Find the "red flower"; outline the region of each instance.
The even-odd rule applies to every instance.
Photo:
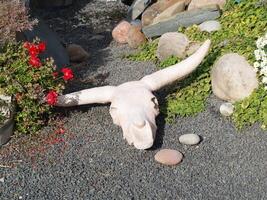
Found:
[[[46,50],[46,43],[45,42],[41,42],[38,44],[38,48],[40,52],[42,52]]]
[[[31,44],[30,42],[24,42],[23,47],[27,49],[29,49],[29,48]]]
[[[64,74],[63,79],[67,81],[67,80],[71,80],[74,76],[72,70],[69,68],[62,68],[61,72]]]
[[[40,53],[39,50],[38,46],[34,44],[30,44],[28,50],[30,55],[32,56],[36,56]]]
[[[35,56],[31,56],[29,62],[29,64],[33,66],[35,68],[39,68],[41,66],[41,62],[39,58]]]
[[[49,91],[49,92],[46,97],[46,100],[49,105],[55,105],[57,101],[58,94],[53,90]]]

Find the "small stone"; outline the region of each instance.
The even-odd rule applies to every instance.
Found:
[[[106,37],[105,36],[101,35],[94,35],[88,40],[102,40]]]
[[[183,144],[190,145],[195,145],[199,143],[201,139],[200,138],[197,134],[183,134],[185,135],[181,135],[179,138],[179,142]]]
[[[184,11],[185,9],[185,3],[184,1],[180,1],[164,10],[163,12],[158,15],[154,18],[153,23],[154,24],[167,20],[170,18],[171,18],[178,13]]]
[[[199,29],[202,31],[205,31],[210,33],[216,31],[220,30],[221,29],[221,25],[220,22],[219,22],[215,20],[209,20],[211,21],[206,21],[199,25]]]
[[[123,21],[121,22],[114,28],[112,32],[112,36],[116,42],[117,41],[119,43],[127,43],[127,37],[129,30],[131,26],[131,24],[130,23],[126,21]]]
[[[220,113],[224,116],[230,116],[232,115],[234,111],[234,107],[232,103],[223,103],[220,107]]]
[[[154,157],[156,161],[162,164],[167,165],[176,165],[180,163],[182,161],[183,157],[182,153],[178,152],[180,151],[169,149],[163,149],[159,151],[155,154],[155,156]]]
[[[71,62],[82,62],[88,59],[89,57],[89,53],[84,50],[80,45],[75,44],[71,44],[67,47],[67,51]]]
[[[222,7],[226,4],[226,0],[192,0],[188,7],[188,10],[198,9],[199,8],[207,6],[216,4],[220,6],[220,8],[224,8]]]
[[[2,177],[1,179],[0,177],[0,182],[3,183],[4,183],[4,177]]]
[[[131,26],[131,27],[128,33],[127,41],[130,47],[135,48],[136,48],[142,44],[146,42],[146,38],[144,34],[141,31],[141,27],[135,26]]]
[[[20,200],[23,199],[22,195],[21,197],[20,195],[19,198]]]
[[[180,58],[184,58],[186,54],[186,49],[189,44],[189,40],[188,40],[187,36],[181,33],[175,32],[168,32],[170,33],[166,33],[161,36],[158,45],[157,52],[157,56],[161,61],[166,59],[171,56],[176,56]]]

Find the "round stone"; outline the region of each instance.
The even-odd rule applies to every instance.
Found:
[[[167,165],[175,165],[179,164],[182,160],[183,158],[183,154],[176,150],[168,149],[163,149],[159,151],[158,151],[155,155],[154,157],[156,161],[162,164]]]
[[[84,50],[80,45],[75,44],[71,44],[67,47],[67,51],[71,62],[82,62],[88,59],[89,57],[89,53]]]
[[[121,21],[113,30],[112,33],[112,37],[115,38],[113,39],[119,43],[127,43],[127,37],[130,27],[131,29],[131,24],[129,22],[125,21]]]
[[[179,142],[183,144],[190,145],[195,145],[199,143],[201,139],[200,138],[197,134],[183,134],[185,135],[181,135],[179,138]]]
[[[166,59],[170,57],[171,56],[176,56],[180,58],[184,58],[186,55],[186,50],[189,45],[189,40],[186,35],[176,32],[169,32],[162,35],[159,40],[157,51],[157,56],[161,61]]]
[[[250,64],[244,56],[234,53],[228,53],[219,58],[215,63],[211,71],[211,75],[212,89],[213,93],[219,98],[228,102],[234,102],[239,101],[249,96],[259,85],[258,81],[257,74],[254,67],[250,65]]]
[[[234,107],[232,103],[223,103],[220,107],[220,113],[224,116],[230,116],[232,115],[234,111]]]
[[[136,48],[142,44],[146,42],[146,38],[144,34],[141,31],[141,27],[135,26],[133,24],[129,30],[127,37],[127,41],[130,47],[135,48]]]
[[[203,31],[209,32],[209,33],[220,30],[221,29],[221,25],[220,22],[219,22],[215,20],[209,20],[211,21],[206,21],[199,25],[200,30]]]

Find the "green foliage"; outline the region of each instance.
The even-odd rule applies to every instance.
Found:
[[[255,61],[254,54],[256,47],[255,41],[267,31],[267,21],[266,8],[257,6],[258,1],[254,0],[251,1],[247,0],[243,0],[240,4],[236,4],[232,1],[228,1],[222,16],[221,15],[220,22],[223,28],[219,31],[209,33],[200,31],[196,25],[182,30],[192,41],[203,41],[210,38],[212,42],[212,49],[206,59],[199,68],[203,68],[205,66],[211,68],[215,61],[222,55],[228,53],[237,53],[246,57],[251,64]],[[255,101],[255,102],[250,104],[250,108],[244,110],[241,105],[243,102],[236,103],[236,111],[233,118],[238,128],[252,124],[257,121],[262,121],[263,114],[255,116],[258,111],[263,104],[258,100],[256,101],[255,98],[264,94],[264,90],[260,89],[245,101]],[[200,89],[203,97],[200,101],[204,101],[207,96],[205,96],[206,92],[205,90]],[[208,76],[210,69],[203,71],[202,75],[205,74]],[[179,114],[178,110],[172,110],[169,112]],[[206,81],[205,83],[210,85],[210,82]],[[208,61],[211,64],[207,64]]]
[[[160,62],[158,66],[160,69],[165,68],[172,65],[173,65],[178,63],[182,60],[180,59],[179,58],[175,56],[172,56]]]
[[[5,95],[14,96],[16,101],[17,111],[15,118],[16,124],[16,134],[28,134],[37,133],[40,129],[47,121],[48,117],[51,113],[52,107],[46,103],[46,94],[51,90],[61,93],[64,88],[64,83],[61,79],[57,79],[53,76],[54,68],[54,64],[52,59],[46,59],[41,61],[42,65],[38,68],[29,64],[30,57],[28,51],[24,48],[22,44],[11,44],[11,43],[4,46],[0,54],[0,88],[4,89]]]
[[[157,60],[156,53],[158,42],[158,40],[155,40],[151,42],[148,42],[144,44],[139,47],[139,51],[137,53],[124,56],[128,59],[134,61],[152,61],[156,62]]]
[[[259,89],[254,91],[249,97],[239,102],[235,105],[235,111],[233,115],[233,119],[238,129],[239,129],[245,126],[251,125],[257,122],[259,122],[262,124],[261,128],[266,129],[267,127],[267,93],[264,87],[260,87]]]
[[[219,20],[222,26],[221,30],[210,33],[200,31],[196,25],[194,25],[188,28],[180,28],[179,31],[184,33],[189,37],[191,41],[202,42],[210,38],[212,42],[212,47],[209,53],[196,72],[180,83],[174,93],[168,96],[167,99],[166,107],[163,107],[163,112],[167,113],[167,121],[171,121],[176,115],[186,116],[193,115],[204,110],[205,106],[205,102],[211,91],[210,70],[216,60],[221,56],[227,53],[237,53],[246,57],[251,64],[255,61],[254,55],[253,53],[256,48],[255,41],[267,31],[267,12],[266,7],[260,5],[265,5],[266,1],[264,0],[243,0],[238,3],[228,0],[222,15]],[[253,95],[245,100],[236,104],[236,111],[233,118],[238,128],[252,124],[257,121],[264,123],[263,127],[267,126],[267,118],[266,105],[266,92],[261,88],[254,92]],[[171,58],[159,64],[160,68],[166,67],[175,63],[174,58]],[[144,53],[142,49],[135,58],[135,60],[139,60]],[[248,108],[244,108],[244,102],[250,102]],[[148,44],[145,48],[149,48],[150,53],[154,52]],[[150,54],[149,58],[151,57],[155,58],[155,55]]]

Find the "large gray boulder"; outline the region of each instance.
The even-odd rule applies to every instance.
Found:
[[[175,15],[171,18],[165,21],[159,22],[158,23],[143,27],[143,31],[147,38],[159,36],[165,33],[169,32],[173,32],[177,31],[179,27],[188,27],[194,24],[200,24],[205,21],[219,18],[221,13],[219,7],[215,5],[211,6],[210,6],[195,10],[187,11],[179,13]]]
[[[152,2],[152,0],[135,0],[132,4],[128,11],[128,17],[133,20],[139,17],[144,11]]]
[[[256,72],[253,67],[249,64],[245,58],[235,53],[231,53],[223,56],[216,62],[211,72],[212,86],[213,93],[218,97],[223,100],[233,102],[241,100],[250,95],[254,89],[258,88],[258,80],[256,76]]]

